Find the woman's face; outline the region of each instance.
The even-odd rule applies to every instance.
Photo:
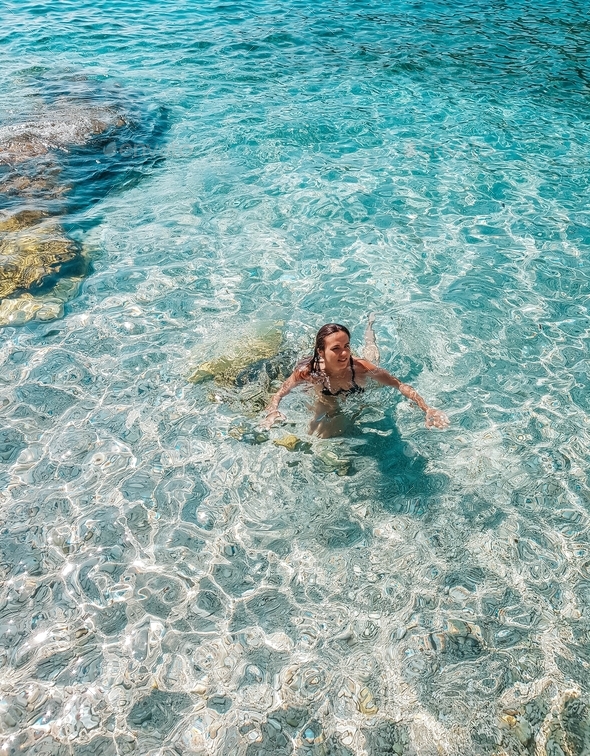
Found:
[[[320,355],[324,359],[325,368],[329,371],[337,371],[342,369],[350,363],[350,359],[351,353],[349,339],[345,332],[340,331],[329,335],[325,338],[324,349],[319,351]]]

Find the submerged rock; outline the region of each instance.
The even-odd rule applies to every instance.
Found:
[[[339,457],[337,453],[328,448],[324,448],[319,450],[316,456],[316,460],[320,468],[327,472],[334,472],[339,476],[347,476],[351,473],[352,463],[350,459],[346,457]]]
[[[267,358],[263,358],[250,364],[236,376],[235,384],[239,387],[244,387],[254,382],[260,382],[280,380],[284,380],[290,375],[296,360],[296,353],[291,350],[284,350]]]
[[[5,214],[0,219],[0,326],[22,324],[32,319],[49,320],[62,315],[64,302],[77,294],[79,282],[89,271],[88,257],[77,242],[67,235],[60,221],[62,217],[87,208],[118,187],[126,187],[139,180],[146,166],[160,159],[155,149],[167,127],[166,109],[140,108],[135,98],[121,88],[83,76],[54,77],[42,75],[34,79],[31,100],[35,104],[30,113],[11,115],[0,127],[0,208]]]
[[[48,277],[58,275],[69,262],[70,264],[80,258],[80,247],[71,239],[66,236],[58,224],[44,221],[44,214],[25,211],[0,219],[0,300],[18,293],[41,286]]]
[[[373,756],[381,756],[392,755],[401,756],[408,753],[410,749],[410,740],[408,728],[404,725],[391,721],[386,721],[370,729],[363,730],[367,745],[367,751]]]
[[[88,260],[77,243],[66,235],[60,225],[48,218],[46,213],[28,210],[0,217],[0,326],[19,325],[34,319],[44,322],[62,316],[64,303],[77,294],[79,283],[87,272],[89,265]]]
[[[557,694],[551,701],[547,695],[549,688],[545,694],[517,708],[504,710],[500,715],[500,726],[504,734],[503,743],[512,753],[516,741],[516,746],[524,746],[529,752],[533,751],[540,756],[553,756],[564,754],[585,754],[590,752],[590,704],[574,690],[567,690]]]
[[[41,221],[47,217],[47,213],[37,210],[25,210],[3,217],[0,221],[0,232],[8,233],[21,231],[30,227]]]
[[[311,443],[303,441],[293,434],[288,434],[283,437],[273,441],[274,445],[283,447],[291,451],[302,451],[307,452],[311,450]]]
[[[275,328],[260,336],[251,337],[229,347],[227,354],[201,364],[189,377],[189,381],[197,384],[213,379],[218,385],[227,386],[244,385],[249,382],[243,377],[258,364],[276,356],[279,350],[282,340],[282,332]],[[240,375],[240,384],[237,383]]]
[[[104,134],[107,130],[124,126],[127,122],[115,106],[94,104],[64,97],[53,103],[51,111],[42,112],[38,118],[21,121],[0,128],[0,163],[16,165],[32,158],[46,155],[56,150],[66,151],[73,146],[83,146],[99,135]]]
[[[251,428],[244,425],[235,425],[230,429],[229,434],[231,437],[237,440],[242,441],[251,445],[258,445],[264,443],[269,440],[269,434],[267,431],[256,428]]]
[[[367,716],[373,716],[378,713],[379,707],[376,705],[374,697],[372,693],[367,687],[363,687],[360,691],[358,697],[357,704],[359,712]]]
[[[63,278],[48,292],[34,296],[29,293],[25,293],[20,296],[5,299],[0,301],[0,327],[8,325],[21,325],[32,320],[43,321],[49,321],[63,316],[64,304],[74,298],[77,294],[85,274],[85,270],[81,275]],[[87,266],[90,262],[84,257],[83,261]]]
[[[263,334],[246,337],[240,342],[231,344],[227,347],[227,354],[200,365],[189,377],[188,381],[199,384],[209,381],[215,382],[215,387],[208,393],[211,402],[228,404],[235,412],[253,419],[258,418],[281,381],[289,375],[293,367],[296,355],[292,350],[280,350],[282,339],[282,332],[275,326]],[[262,434],[258,431],[252,434],[241,434],[239,438],[252,443],[261,443]],[[236,432],[235,428],[230,434],[235,436]],[[263,439],[268,441],[268,433]]]
[[[300,440],[296,435],[289,434],[281,438],[274,440],[273,443],[278,446],[282,446],[290,451],[294,451],[300,442]]]
[[[41,321],[50,321],[62,316],[64,302],[45,298],[36,298],[29,294],[25,294],[20,297],[0,301],[0,327],[10,325],[21,325],[34,319]]]

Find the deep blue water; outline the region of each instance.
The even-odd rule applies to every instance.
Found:
[[[320,2],[24,2],[2,4],[0,91],[0,286],[20,271],[19,285],[0,302],[0,732],[9,754],[180,754],[304,756],[586,754],[590,740],[590,615],[589,184],[590,10],[583,3]],[[256,412],[268,386],[251,382],[241,389],[188,381],[199,365],[281,330],[284,362],[309,353],[315,332],[327,320],[347,323],[360,353],[367,313],[373,312],[382,363],[452,418],[449,431],[427,432],[420,411],[387,390],[373,390],[347,408],[357,416],[355,433],[328,441],[307,436],[308,407],[301,391],[283,402],[289,424],[257,437]],[[72,245],[72,257],[38,270],[23,249],[40,249],[40,240]],[[290,433],[302,439],[295,452],[273,443]]]

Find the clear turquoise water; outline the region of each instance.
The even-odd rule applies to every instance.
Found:
[[[6,753],[51,754],[379,755],[394,754],[584,754],[590,741],[589,674],[590,606],[588,338],[590,333],[588,185],[590,13],[584,4],[419,2],[37,3],[26,0],[2,5],[1,128],[41,122],[71,192],[62,198],[4,196],[5,211],[43,202],[62,213],[64,227],[92,256],[93,271],[59,320],[3,328],[0,337],[0,482],[1,486],[0,721]],[[305,398],[295,394],[285,402],[291,425],[271,432],[271,440],[291,431],[311,443],[311,454],[241,441],[229,433],[237,423],[253,424],[244,396],[186,382],[197,365],[278,322],[287,348],[306,354],[318,325],[333,319],[349,324],[358,350],[368,311],[374,311],[383,364],[451,416],[451,429],[428,433],[419,412],[383,389],[366,395],[354,437],[335,440],[307,439]],[[130,129],[81,149],[66,146],[81,111],[113,104],[130,118]]]

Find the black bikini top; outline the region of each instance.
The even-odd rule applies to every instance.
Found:
[[[343,394],[347,396],[351,394],[360,394],[364,392],[364,388],[358,385],[355,380],[354,362],[351,356],[350,364],[352,376],[352,386],[346,390],[342,388],[337,391],[333,393],[325,385],[322,389],[322,394],[328,396],[332,396],[334,397]]]

